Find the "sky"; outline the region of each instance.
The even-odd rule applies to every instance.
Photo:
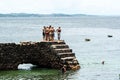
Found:
[[[99,15],[120,15],[120,0],[0,0],[0,13],[28,13],[45,14],[60,13],[69,14],[82,14]]]

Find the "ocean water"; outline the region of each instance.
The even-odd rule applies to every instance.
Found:
[[[92,16],[82,16],[80,17],[0,17],[0,43],[4,43],[13,42],[18,43],[21,41],[33,41],[33,42],[42,40],[42,30],[43,26],[47,26],[51,25],[55,27],[55,29],[60,26],[62,29],[61,39],[65,41],[73,51],[75,54],[80,64],[81,68],[80,70],[76,71],[69,71],[65,74],[64,75],[60,73],[60,70],[48,69],[40,69],[30,70],[4,71],[0,71],[0,80],[120,80],[120,29],[120,17]],[[105,65],[101,64],[102,61],[105,61]],[[108,37],[108,35],[112,35],[114,37]],[[90,39],[90,41],[85,41],[85,39]],[[57,39],[56,36],[55,34],[55,39]]]

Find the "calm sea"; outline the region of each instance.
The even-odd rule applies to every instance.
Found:
[[[60,26],[62,29],[61,39],[65,41],[73,51],[75,53],[78,60],[81,66],[81,69],[77,71],[67,71],[67,73],[63,75],[62,74],[61,75],[59,70],[47,69],[28,70],[6,71],[0,71],[0,80],[120,80],[120,53],[120,17],[116,17],[94,16],[83,16],[79,17],[0,17],[0,43],[4,43],[13,42],[18,43],[21,41],[33,41],[33,42],[42,40],[42,30],[43,26],[47,26],[51,25],[55,27],[55,29]],[[104,65],[101,64],[102,61],[106,61]],[[108,35],[112,35],[114,37],[108,37]],[[90,39],[90,41],[85,41],[85,39]]]

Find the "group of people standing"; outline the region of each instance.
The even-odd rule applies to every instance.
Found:
[[[43,30],[43,40],[48,41],[54,41],[55,33],[56,31],[57,33],[58,40],[60,40],[61,28],[62,27],[57,27],[59,28],[55,30],[53,26],[52,28],[51,24],[50,26],[44,26],[42,32]]]

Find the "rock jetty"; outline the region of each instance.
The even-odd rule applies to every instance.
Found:
[[[72,48],[71,50],[68,45],[62,40],[60,41],[54,41],[50,42],[49,40],[49,42],[45,41],[37,42],[20,42],[20,44],[12,43],[0,43],[0,70],[8,70],[12,69],[10,70],[18,69],[18,65],[24,63],[30,63],[34,65],[37,65],[39,67],[59,69],[64,65],[65,65],[68,70],[77,70],[81,67],[80,66],[75,56],[75,53],[72,52]]]

